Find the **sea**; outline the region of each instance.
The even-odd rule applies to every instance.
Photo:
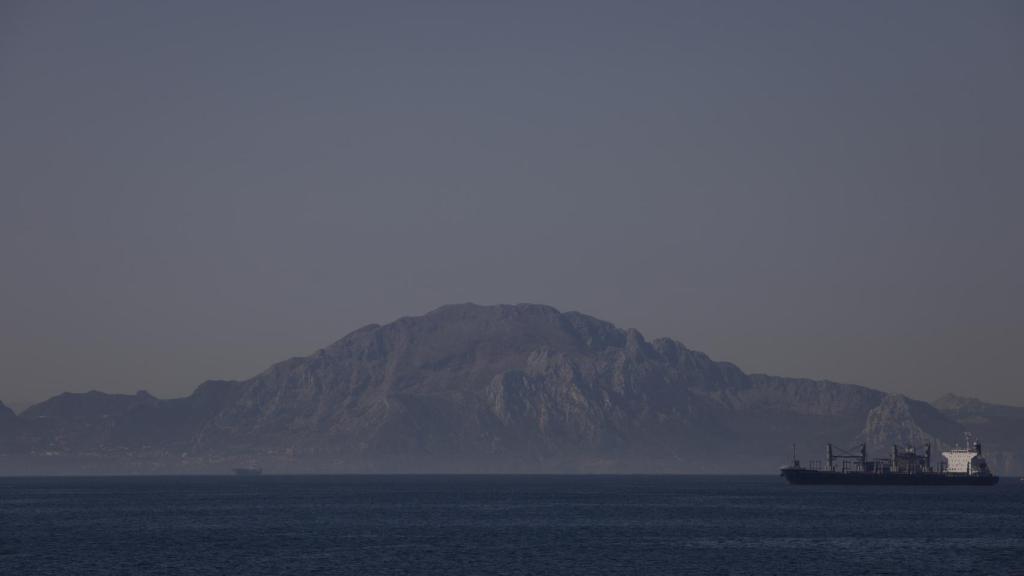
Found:
[[[1006,479],[997,487],[882,487],[788,486],[779,477],[739,476],[354,476],[61,477],[0,478],[0,575],[337,575],[544,575],[922,575],[967,574],[1024,576],[1024,483]]]

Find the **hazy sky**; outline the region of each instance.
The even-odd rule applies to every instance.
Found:
[[[2,2],[0,14],[0,400],[24,404],[65,390],[150,391],[159,396],[185,395],[207,378],[246,378],[285,357],[308,354],[362,325],[422,313],[444,303],[545,303],[591,314],[654,336],[671,336],[749,371],[835,379],[931,399],[949,391],[1024,405],[1024,186],[1024,2],[587,2]]]

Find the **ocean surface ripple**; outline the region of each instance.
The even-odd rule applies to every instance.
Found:
[[[1024,484],[1009,480],[994,488],[948,487],[791,487],[776,477],[644,476],[272,476],[246,477],[189,477],[0,478],[0,573],[14,575],[118,574],[133,575],[440,574],[448,575],[515,574],[862,575],[964,574],[1024,575]]]

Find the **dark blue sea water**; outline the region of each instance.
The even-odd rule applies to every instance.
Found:
[[[229,574],[252,575],[319,574],[672,574],[787,575],[908,574],[1024,574],[1024,484],[1006,482],[995,488],[791,487],[774,477],[358,476],[310,477],[0,478],[0,573],[5,575],[61,574]]]

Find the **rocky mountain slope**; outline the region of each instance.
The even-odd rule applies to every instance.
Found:
[[[12,422],[16,419],[16,415],[13,410],[12,410],[2,402],[0,402],[0,426],[4,425],[5,423]]]
[[[13,418],[0,414],[0,472],[18,472],[45,465],[45,470],[124,471],[221,471],[236,463],[253,462],[276,471],[485,472],[771,472],[788,459],[791,442],[799,443],[805,459],[815,459],[829,440],[841,446],[867,441],[875,453],[885,454],[893,444],[933,443],[938,450],[955,442],[971,422],[943,403],[940,407],[858,386],[744,373],[734,365],[713,360],[670,339],[646,340],[638,331],[621,329],[589,316],[538,305],[484,306],[466,304],[442,307],[425,315],[362,328],[310,356],[287,360],[244,382],[208,381],[187,398],[160,400],[148,395],[64,394],[32,407]],[[1018,449],[1008,434],[998,448],[1011,454]],[[1002,458],[1006,466],[1019,466],[1020,459]]]
[[[0,402],[0,452],[12,450],[18,423],[17,415],[7,406]]]

